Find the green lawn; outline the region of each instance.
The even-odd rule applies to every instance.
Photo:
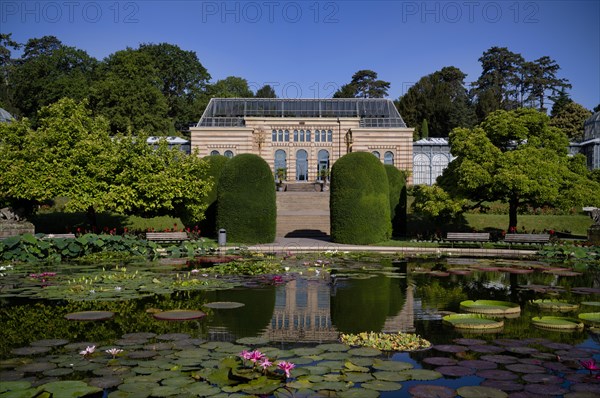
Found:
[[[538,233],[551,230],[579,235],[587,235],[587,229],[593,224],[593,220],[589,216],[581,215],[518,215],[518,233],[524,230],[531,233]],[[465,218],[469,227],[476,230],[482,230],[493,229],[502,231],[507,229],[508,223],[508,215],[476,214],[465,214]]]

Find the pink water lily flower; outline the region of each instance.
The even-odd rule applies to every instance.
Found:
[[[278,367],[285,372],[286,376],[286,378],[289,378],[290,377],[290,373],[293,368],[295,368],[295,364],[286,361],[282,361],[278,363]]]
[[[252,353],[247,351],[248,350],[244,350],[238,355],[245,360],[249,360],[252,356]]]
[[[105,353],[111,354],[114,359],[119,353],[123,352],[123,350],[121,349],[116,348],[112,348],[104,351],[107,352]]]
[[[80,352],[80,355],[82,355],[85,357],[95,352],[96,347],[95,345],[93,346],[87,346],[86,349]]]
[[[251,356],[249,359],[254,363],[255,363],[264,357],[266,356],[259,351],[257,350],[250,352]]]
[[[265,370],[269,367],[273,365],[273,364],[267,357],[263,357],[259,363],[259,366],[263,368],[263,370]]]
[[[592,371],[599,371],[600,369],[600,368],[593,358],[589,360],[581,360],[580,363],[584,368],[590,371],[590,374],[592,374]]]

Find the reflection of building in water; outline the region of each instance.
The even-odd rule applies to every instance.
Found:
[[[387,317],[384,325],[381,332],[387,333],[408,332],[415,332],[414,297],[414,286],[408,285],[405,292],[405,301],[400,312],[394,316]]]
[[[263,335],[272,341],[281,342],[314,342],[330,341],[338,339],[338,333],[332,325],[330,313],[330,288],[327,284],[320,281],[312,281],[304,279],[289,281],[285,286],[281,286],[277,288],[275,306],[271,323]]]

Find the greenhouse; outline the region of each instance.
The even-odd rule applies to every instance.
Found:
[[[391,100],[378,98],[320,99],[267,99],[245,98],[213,98],[196,126],[191,128],[191,147],[198,150],[200,156],[217,155],[234,156],[240,153],[254,153],[264,158],[273,170],[285,169],[288,181],[313,182],[325,173],[338,158],[349,152],[356,151],[370,152],[384,163],[394,165],[400,169],[412,171],[412,128],[408,128]]]

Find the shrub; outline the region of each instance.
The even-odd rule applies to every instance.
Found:
[[[388,180],[385,169],[380,161],[370,153],[362,152],[356,152],[345,155],[334,164],[331,171],[331,188],[330,201],[331,223],[331,237],[334,242],[353,244],[368,244],[382,241],[388,239],[391,234],[391,225]]]
[[[205,213],[205,219],[201,221],[199,225],[200,229],[205,236],[215,237],[217,234],[216,220],[217,206],[217,191],[221,173],[226,163],[230,159],[222,155],[213,155],[202,158],[208,163],[207,177],[212,178],[213,185],[206,198],[207,209]]]
[[[228,241],[242,243],[269,243],[274,240],[276,231],[276,199],[274,177],[267,163],[259,156],[252,154],[242,154],[236,156],[226,163],[222,171],[217,190],[217,227],[226,229]]]
[[[406,236],[406,230],[407,204],[406,179],[404,174],[393,165],[384,165],[387,175],[389,189],[390,215],[392,226],[392,236]]]

